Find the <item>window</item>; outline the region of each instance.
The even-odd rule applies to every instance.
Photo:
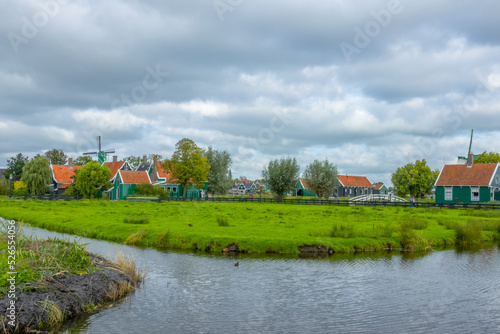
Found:
[[[479,201],[479,188],[477,187],[471,187],[471,200],[474,201]]]
[[[446,187],[445,190],[445,199],[446,201],[450,201],[454,198],[452,196],[453,191],[452,193],[452,187]]]
[[[177,192],[177,188],[175,187],[173,187],[172,190],[173,193],[176,193]]]

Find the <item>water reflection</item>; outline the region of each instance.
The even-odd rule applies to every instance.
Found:
[[[252,333],[380,333],[388,332],[409,333],[500,333],[500,259],[498,246],[468,251],[442,251],[430,253],[402,254],[398,252],[339,254],[326,258],[312,260],[291,256],[241,254],[237,257],[200,253],[162,252],[151,249],[142,249],[82,238],[90,251],[113,259],[118,251],[134,257],[140,266],[147,268],[149,277],[142,288],[115,307],[83,319],[63,333],[227,333],[231,332]],[[40,237],[60,235],[38,229],[31,230]],[[240,267],[233,266],[237,259]]]

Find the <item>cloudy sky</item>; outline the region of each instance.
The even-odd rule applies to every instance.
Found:
[[[261,170],[272,159],[288,156],[297,157],[302,170],[315,159],[330,159],[342,173],[367,176],[372,182],[383,181],[390,184],[390,175],[399,165],[425,158],[433,169],[440,169],[445,162],[456,162],[456,156],[467,154],[470,132],[474,128],[473,152],[500,151],[500,2],[491,0],[465,1],[458,0],[386,1],[339,0],[321,1],[273,0],[185,0],[181,1],[93,0],[0,0],[0,166],[5,166],[7,159],[20,152],[31,157],[53,148],[63,149],[71,158],[96,148],[95,136],[102,135],[104,148],[114,148],[119,157],[155,153],[170,157],[178,140],[188,136],[201,146],[229,150],[233,160],[233,176],[261,177]]]

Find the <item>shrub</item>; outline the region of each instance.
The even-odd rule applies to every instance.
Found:
[[[1,178],[0,179],[0,196],[3,195],[7,195],[9,194],[10,186],[10,182],[7,178],[3,177]]]
[[[136,191],[135,189],[136,194],[144,196],[149,196],[168,197],[169,195],[169,190],[166,189],[160,186],[156,186],[148,183],[144,183],[136,186]]]
[[[12,195],[17,196],[28,194],[28,189],[26,185],[23,181],[15,181],[12,193]]]
[[[470,220],[465,224],[456,224],[454,228],[455,232],[455,243],[462,246],[466,246],[474,244],[480,243],[482,239],[482,230],[483,230],[481,222],[476,220]]]

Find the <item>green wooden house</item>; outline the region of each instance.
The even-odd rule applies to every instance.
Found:
[[[108,191],[108,195],[110,199],[115,200],[124,200],[127,196],[132,195],[135,191],[137,185],[144,183],[151,183],[148,173],[145,171],[135,171],[119,170],[114,178],[113,187]]]
[[[436,203],[465,203],[467,204],[488,202],[499,198],[500,194],[500,169],[498,163],[478,164],[473,164],[472,159],[468,164],[448,165],[444,166],[439,175],[435,185]]]
[[[387,195],[389,194],[389,190],[388,189],[383,183],[379,182],[380,183],[373,184],[373,189],[374,187],[373,194]]]
[[[317,197],[317,195],[308,187],[306,178],[305,179],[302,178],[297,181],[296,190],[296,196],[313,197]]]
[[[152,184],[158,186],[160,186],[168,190],[169,190],[169,197],[182,197],[184,189],[184,186],[180,185],[177,181],[172,178],[172,175],[169,170],[163,168],[162,163],[154,159],[153,163],[149,164],[145,161],[139,166],[137,170],[143,171],[147,171]],[[203,186],[200,190],[193,186],[188,187],[186,194],[186,197],[191,198],[196,198],[205,197],[207,193],[208,182],[204,182]]]

